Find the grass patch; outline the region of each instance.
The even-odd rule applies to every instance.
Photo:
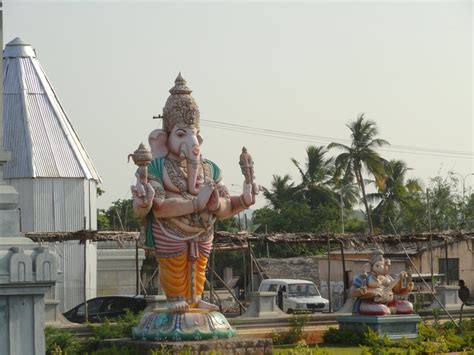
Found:
[[[273,347],[273,354],[286,355],[302,354],[309,355],[358,355],[362,354],[362,350],[358,347],[348,347],[326,346],[312,346],[310,345],[303,349],[302,348],[294,345],[292,346],[281,346]]]

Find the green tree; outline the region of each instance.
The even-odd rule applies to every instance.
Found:
[[[329,144],[328,149],[337,148],[344,151],[338,155],[335,160],[336,171],[335,176],[337,177],[341,176],[344,181],[352,182],[355,178],[361,190],[363,202],[366,210],[370,234],[374,233],[371,214],[367,199],[364,180],[362,173],[363,169],[375,177],[376,181],[380,181],[383,177],[385,160],[375,151],[376,146],[377,148],[390,143],[382,139],[376,138],[378,131],[375,122],[365,119],[364,114],[361,114],[356,121],[350,122],[347,126],[351,132],[351,145],[349,146],[334,142]]]
[[[133,205],[133,199],[120,199],[115,201],[114,201],[110,207],[106,211],[102,210],[101,214],[107,218],[107,222],[102,222],[102,223],[113,230],[138,231],[140,228],[140,221],[134,216]],[[103,219],[102,215],[101,217],[99,218]]]
[[[456,194],[456,186],[457,182],[456,178],[449,174],[446,178],[439,176],[431,179],[429,188],[430,210],[431,214],[432,228],[436,230],[440,230],[459,229],[462,219],[462,212],[460,208],[460,203],[461,197]]]
[[[470,231],[474,230],[474,193],[472,193],[467,197],[467,201],[464,212],[465,218],[465,223],[464,228],[469,231]]]
[[[398,232],[418,232],[425,231],[429,230],[428,217],[428,209],[426,201],[426,196],[424,192],[420,191],[411,193],[405,198],[403,208],[401,208],[398,222],[396,226]]]
[[[300,196],[300,188],[291,181],[291,177],[289,175],[285,175],[282,177],[277,175],[273,175],[273,179],[271,184],[271,188],[269,189],[262,187],[264,196],[269,202],[271,206],[275,209],[280,209],[284,203],[296,200],[297,196]]]
[[[98,230],[110,230],[111,226],[108,218],[106,214],[106,210],[102,209],[97,209],[97,226]]]
[[[332,158],[326,157],[327,151],[325,147],[321,146],[309,146],[306,150],[306,162],[303,170],[300,163],[296,159],[292,158],[292,162],[297,168],[300,173],[302,182],[298,186],[298,190],[301,191],[302,195],[312,208],[317,208],[322,205],[338,206],[338,202],[337,195],[332,188],[334,172],[334,163]]]
[[[401,210],[406,207],[410,196],[414,193],[422,191],[420,183],[417,179],[410,179],[406,180],[406,175],[409,169],[404,161],[396,160],[391,160],[386,163],[384,177],[382,182],[378,187],[378,192],[367,195],[367,199],[372,202],[379,201],[373,212],[373,221],[375,227],[384,232],[388,232],[392,231],[390,220],[397,226],[401,216]]]
[[[300,173],[302,181],[301,185],[305,188],[308,188],[314,186],[324,186],[329,184],[334,174],[334,163],[332,158],[326,157],[327,151],[324,146],[309,146],[306,150],[306,155],[305,170],[302,168],[300,163],[294,158],[290,159],[297,168]]]

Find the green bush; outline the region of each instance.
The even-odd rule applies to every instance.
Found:
[[[347,329],[340,330],[336,328],[329,328],[323,335],[323,339],[325,344],[350,345],[358,345],[363,343],[363,334],[354,331],[346,328]]]
[[[139,321],[141,317],[141,314],[135,315],[131,311],[127,309],[125,315],[120,317],[112,324],[108,319],[98,325],[93,327],[94,335],[97,340],[110,339],[118,338],[131,337],[132,333],[132,328],[138,325]]]
[[[461,325],[462,331],[460,333],[455,323],[449,322],[443,323],[436,322],[432,324],[420,323],[418,337],[416,340],[410,341],[406,339],[402,339],[398,341],[391,341],[387,336],[381,337],[374,331],[370,328],[366,327],[363,333],[358,333],[351,330],[340,330],[333,328],[328,329],[323,336],[324,342],[328,344],[351,345],[360,345],[362,354],[375,354],[379,355],[394,354],[426,354],[452,352],[472,352],[474,355],[474,323],[472,319],[464,321]]]
[[[276,345],[295,344],[303,341],[303,331],[307,321],[307,317],[303,315],[300,316],[294,315],[291,321],[291,327],[289,333],[281,333],[273,332],[271,336],[273,344]]]
[[[50,326],[46,326],[44,331],[45,335],[46,354],[51,355],[56,355],[69,354],[67,355],[77,354],[81,353],[82,349],[81,344],[77,336],[74,335],[69,331],[65,329]]]

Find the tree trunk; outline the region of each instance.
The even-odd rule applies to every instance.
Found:
[[[374,235],[372,220],[370,210],[367,202],[365,188],[364,182],[362,176],[361,172],[359,169],[356,171],[356,175],[359,185],[361,188],[363,200],[365,207],[367,215],[369,227],[369,231],[370,235]]]

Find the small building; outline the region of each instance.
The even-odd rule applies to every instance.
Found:
[[[21,211],[21,232],[34,232],[73,231],[97,228],[96,213],[96,195],[97,185],[101,179],[65,112],[54,89],[40,64],[32,47],[18,37],[5,45],[3,75],[4,126],[3,130],[5,151],[11,151],[11,160],[4,166],[4,177],[7,182],[15,187],[20,196],[19,207]],[[87,298],[94,297],[96,293],[96,245],[89,242],[87,246],[87,262],[86,277],[84,277],[84,247],[79,245],[77,241],[54,243],[49,246],[56,250],[59,257],[59,269],[63,274],[56,286],[56,295],[51,295],[60,301],[59,311],[68,310],[84,300],[84,286],[87,290]]]

